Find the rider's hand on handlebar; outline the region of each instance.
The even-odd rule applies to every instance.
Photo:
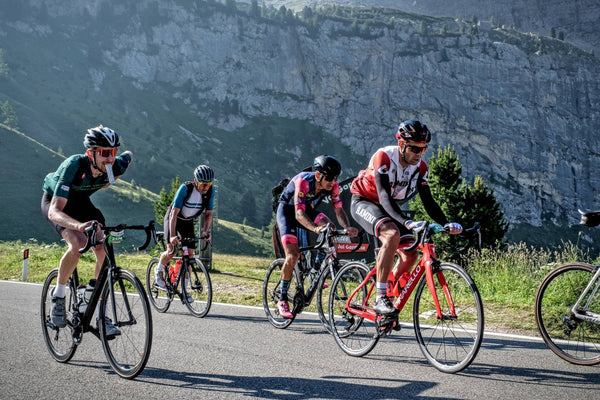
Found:
[[[356,237],[358,234],[358,229],[350,226],[346,228],[346,231],[349,237]]]
[[[459,223],[453,222],[451,222],[444,225],[444,229],[446,229],[449,233],[450,234],[458,234],[462,233],[463,229],[463,228]]]
[[[405,223],[405,227],[410,230],[413,231],[421,229],[426,223],[426,221],[417,221],[407,220]]]
[[[207,242],[211,240],[211,235],[210,231],[206,231],[201,234],[201,238]]]
[[[169,242],[173,247],[179,244],[180,242],[179,237],[175,235],[176,236],[171,237],[169,241]]]

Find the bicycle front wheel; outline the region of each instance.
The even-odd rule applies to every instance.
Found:
[[[52,298],[52,294],[57,284],[58,269],[54,269],[48,275],[44,283],[42,290],[40,315],[43,335],[47,348],[54,359],[60,362],[67,362],[74,356],[77,346],[73,338],[72,309],[75,294],[71,290],[71,285],[66,286],[65,305],[67,317],[67,325],[63,328],[59,328],[54,325],[51,320]]]
[[[113,273],[113,282],[112,291],[108,280],[103,290],[99,309],[107,317],[98,319],[98,326],[105,354],[109,363],[115,372],[122,377],[132,379],[141,373],[149,359],[152,341],[152,321],[150,305],[143,286],[137,277],[128,270],[120,269]],[[111,322],[121,333],[111,336],[106,335],[106,318],[110,318]]]
[[[293,322],[294,318],[283,318],[279,313],[277,306],[281,293],[281,269],[284,263],[284,259],[276,259],[269,267],[266,274],[263,285],[263,304],[266,315],[270,323],[275,327],[279,329],[285,329]],[[295,317],[296,313],[294,310],[296,302],[294,300],[297,296],[304,296],[298,284],[300,280],[298,276],[297,267],[295,267],[293,272],[288,294],[289,303],[292,308],[292,313]]]
[[[481,298],[475,283],[467,272],[458,265],[451,263],[441,263],[439,271],[433,273],[433,278],[436,294],[442,314],[438,316],[434,299],[425,279],[422,279],[415,293],[413,313],[414,330],[421,350],[430,363],[440,371],[448,373],[456,373],[469,366],[478,353],[483,338],[484,328],[484,313]]]
[[[370,271],[369,267],[360,262],[348,262],[335,276],[329,295],[329,317],[332,333],[338,346],[348,355],[360,357],[368,354],[375,346],[380,338],[374,321],[357,315],[348,310],[346,306],[347,302],[354,290],[358,288]],[[370,296],[374,299],[375,294],[370,294],[369,289],[374,283],[374,278],[353,296],[351,302],[352,308],[364,311],[369,311],[368,307]]]
[[[183,295],[186,306],[193,315],[201,318],[206,316],[210,309],[212,302],[212,286],[210,276],[205,266],[200,260],[199,258],[195,258],[195,263],[191,264],[188,269],[190,271],[189,278],[183,280]]]
[[[348,260],[335,260],[333,266],[333,276],[329,267],[327,266],[320,279],[316,295],[317,305],[317,310],[319,318],[326,330],[331,333],[331,325],[329,319],[329,296],[335,275],[343,266],[347,264]]]
[[[158,312],[163,313],[167,311],[171,303],[172,299],[165,290],[159,288],[156,282],[155,273],[155,269],[159,262],[159,258],[152,258],[147,268],[146,275],[146,283],[147,293],[151,304]],[[167,276],[167,272],[165,271],[165,277]]]
[[[575,315],[573,307],[591,280],[596,270],[592,265],[581,263],[573,263],[559,266],[548,274],[542,282],[538,290],[535,303],[535,315],[538,328],[547,346],[557,355],[568,362],[579,365],[592,365],[600,363],[600,323],[584,320]],[[583,299],[577,312],[581,314],[600,314],[600,293],[596,293],[594,297],[588,296]]]

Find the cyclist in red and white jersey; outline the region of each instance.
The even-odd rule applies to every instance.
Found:
[[[462,226],[455,222],[450,223],[438,204],[433,198],[428,183],[428,165],[421,158],[431,138],[431,134],[427,127],[416,120],[408,120],[401,123],[396,134],[398,144],[378,149],[371,158],[368,167],[360,172],[351,185],[352,200],[351,205],[351,214],[355,221],[370,234],[376,236],[381,243],[376,261],[377,273],[376,277],[377,295],[374,310],[381,315],[392,315],[396,310],[387,295],[387,279],[394,263],[394,258],[399,244],[413,239],[411,231],[423,227],[424,221],[412,221],[405,216],[399,205],[406,202],[418,193],[429,216],[436,222],[444,226],[449,233],[456,234],[462,232]],[[399,276],[409,270],[416,261],[418,254],[416,250],[409,252],[399,252],[400,262],[395,274]]]

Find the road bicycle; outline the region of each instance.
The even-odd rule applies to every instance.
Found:
[[[178,296],[182,302],[194,316],[201,318],[207,316],[212,304],[212,286],[209,272],[199,257],[191,257],[187,245],[177,245],[171,254],[181,250],[182,256],[173,258],[176,266],[167,266],[164,275],[166,290],[161,288],[156,284],[155,275],[155,269],[159,262],[159,258],[153,258],[148,265],[146,275],[146,282],[151,303],[158,312],[163,313],[168,310],[174,298]],[[189,243],[205,238],[194,237],[192,238],[182,238],[181,243]],[[163,232],[156,232],[158,240],[165,249]],[[205,239],[205,245],[199,252],[203,252],[212,243]]]
[[[85,230],[87,241],[85,246],[78,251],[83,254],[93,246],[102,244],[106,250],[106,256],[90,298],[83,312],[84,301],[77,296],[79,281],[77,267],[69,279],[66,291],[65,304],[67,320],[67,326],[60,328],[54,325],[51,318],[52,294],[57,284],[58,269],[53,269],[48,275],[43,286],[41,298],[41,322],[44,339],[50,354],[59,362],[68,362],[74,355],[84,333],[90,332],[101,340],[106,357],[113,370],[121,377],[130,379],[134,378],[142,372],[150,356],[153,330],[150,306],[143,285],[133,272],[116,266],[113,244],[121,241],[124,230],[144,230],[146,234],[146,242],[137,249],[142,250],[150,244],[154,222],[150,221],[147,226],[121,224],[113,227],[106,226],[99,228],[104,234],[103,240],[97,237],[98,222],[95,222]],[[114,326],[120,330],[120,334],[111,336],[106,335],[106,322],[105,317],[110,318]],[[98,316],[95,327],[90,323],[98,305]]]
[[[279,313],[277,303],[280,299],[281,269],[285,261],[284,257],[277,259],[268,267],[263,284],[263,304],[266,315],[270,323],[276,328],[285,329],[291,324],[297,315],[310,305],[315,295],[317,312],[320,320],[326,329],[330,331],[330,325],[328,319],[328,308],[329,288],[337,271],[344,265],[365,265],[357,261],[350,262],[338,258],[336,246],[336,242],[342,237],[347,237],[347,230],[334,230],[333,224],[328,223],[316,244],[300,248],[300,257],[294,269],[288,293],[288,297],[290,301],[293,318],[283,318]],[[321,262],[312,256],[311,251],[320,251],[324,254]],[[353,252],[362,246],[362,233],[359,242],[356,246],[352,243],[353,248],[348,251]]]
[[[423,253],[410,272],[396,276],[397,258],[396,264],[388,279],[388,293],[397,311],[393,316],[381,316],[372,309],[376,295],[375,281],[376,269],[360,265],[347,265],[340,269],[333,282],[329,300],[329,317],[332,332],[336,342],[345,353],[352,356],[364,356],[372,350],[380,339],[401,328],[398,316],[415,290],[413,301],[413,321],[415,334],[421,351],[432,365],[442,372],[455,373],[467,367],[476,357],[482,341],[484,329],[484,312],[480,295],[472,278],[463,268],[453,263],[439,261],[436,257],[433,239],[434,234],[447,233],[440,224],[426,222],[421,229],[414,231],[415,239],[413,244],[399,246],[397,252],[418,249]],[[481,235],[479,222],[463,232],[464,236]]]
[[[600,265],[592,265],[580,262],[576,262],[558,266],[546,275],[538,289],[535,302],[535,317],[538,328],[546,345],[559,357],[571,363],[579,365],[594,365],[600,363]],[[600,211],[579,210],[581,217],[581,224],[591,227],[600,225]]]

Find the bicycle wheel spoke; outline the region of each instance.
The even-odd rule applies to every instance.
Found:
[[[47,277],[42,290],[41,307],[40,311],[42,330],[46,345],[53,358],[60,362],[67,362],[74,356],[77,346],[73,338],[72,315],[73,294],[68,285],[66,289],[65,304],[68,323],[64,328],[59,328],[54,325],[51,320],[52,299],[52,293],[57,284],[58,270],[54,269]]]
[[[277,259],[268,268],[263,285],[263,306],[267,317],[270,323],[275,327],[281,329],[287,328],[293,321],[293,318],[288,319],[284,318],[280,315],[277,307],[277,303],[280,299],[280,289],[281,271],[284,261],[283,259]],[[295,298],[297,289],[297,273],[294,271],[288,292],[288,295],[290,308],[292,308],[294,304],[293,299]]]
[[[132,378],[138,375],[144,368],[149,358],[152,339],[152,321],[149,303],[142,285],[136,277],[130,271],[120,270],[118,279],[114,280],[114,303],[107,284],[104,289],[100,308],[120,332],[116,335],[107,335],[105,318],[99,320],[99,327],[105,353],[110,364],[119,375],[126,378]]]
[[[185,299],[191,299],[191,302],[186,300],[186,305],[191,313],[197,317],[203,317],[207,315],[210,309],[212,302],[212,286],[210,276],[203,263],[198,259],[196,259],[194,264],[189,267],[189,278],[184,281],[184,288],[183,293]]]
[[[167,311],[169,307],[172,300],[172,296],[169,296],[165,290],[159,288],[156,283],[155,274],[155,269],[159,262],[159,258],[153,258],[150,262],[147,268],[146,275],[146,286],[147,294],[151,304],[157,311],[162,313]]]
[[[380,337],[377,333],[375,322],[354,314],[346,308],[347,299],[361,283],[369,271],[367,266],[358,262],[348,262],[338,273],[333,282],[329,298],[329,317],[332,333],[338,346],[347,354],[353,356],[363,356],[369,353],[376,345]],[[369,304],[367,285],[355,294],[352,303],[362,308],[363,304]]]
[[[537,325],[544,340],[550,349],[561,358],[574,364],[583,365],[591,365],[600,363],[600,323],[586,320],[574,313],[572,309],[575,304],[592,278],[595,270],[591,265],[578,263],[561,265],[549,273],[544,279],[541,284],[536,297],[535,311]],[[598,315],[600,311],[600,293],[593,298],[584,298],[581,307],[586,306],[586,309],[580,308],[577,312],[583,315]]]
[[[457,265],[449,263],[441,263],[441,269],[443,278],[447,284],[455,310],[456,316],[451,313],[452,308],[439,280],[440,276],[434,274],[435,291],[443,314],[438,318],[434,299],[425,280],[421,281],[415,293],[414,314],[414,323],[415,331],[421,350],[431,364],[443,372],[455,373],[467,367],[473,360],[477,354],[480,347],[483,335],[483,309],[480,296],[473,282],[467,273]]]

